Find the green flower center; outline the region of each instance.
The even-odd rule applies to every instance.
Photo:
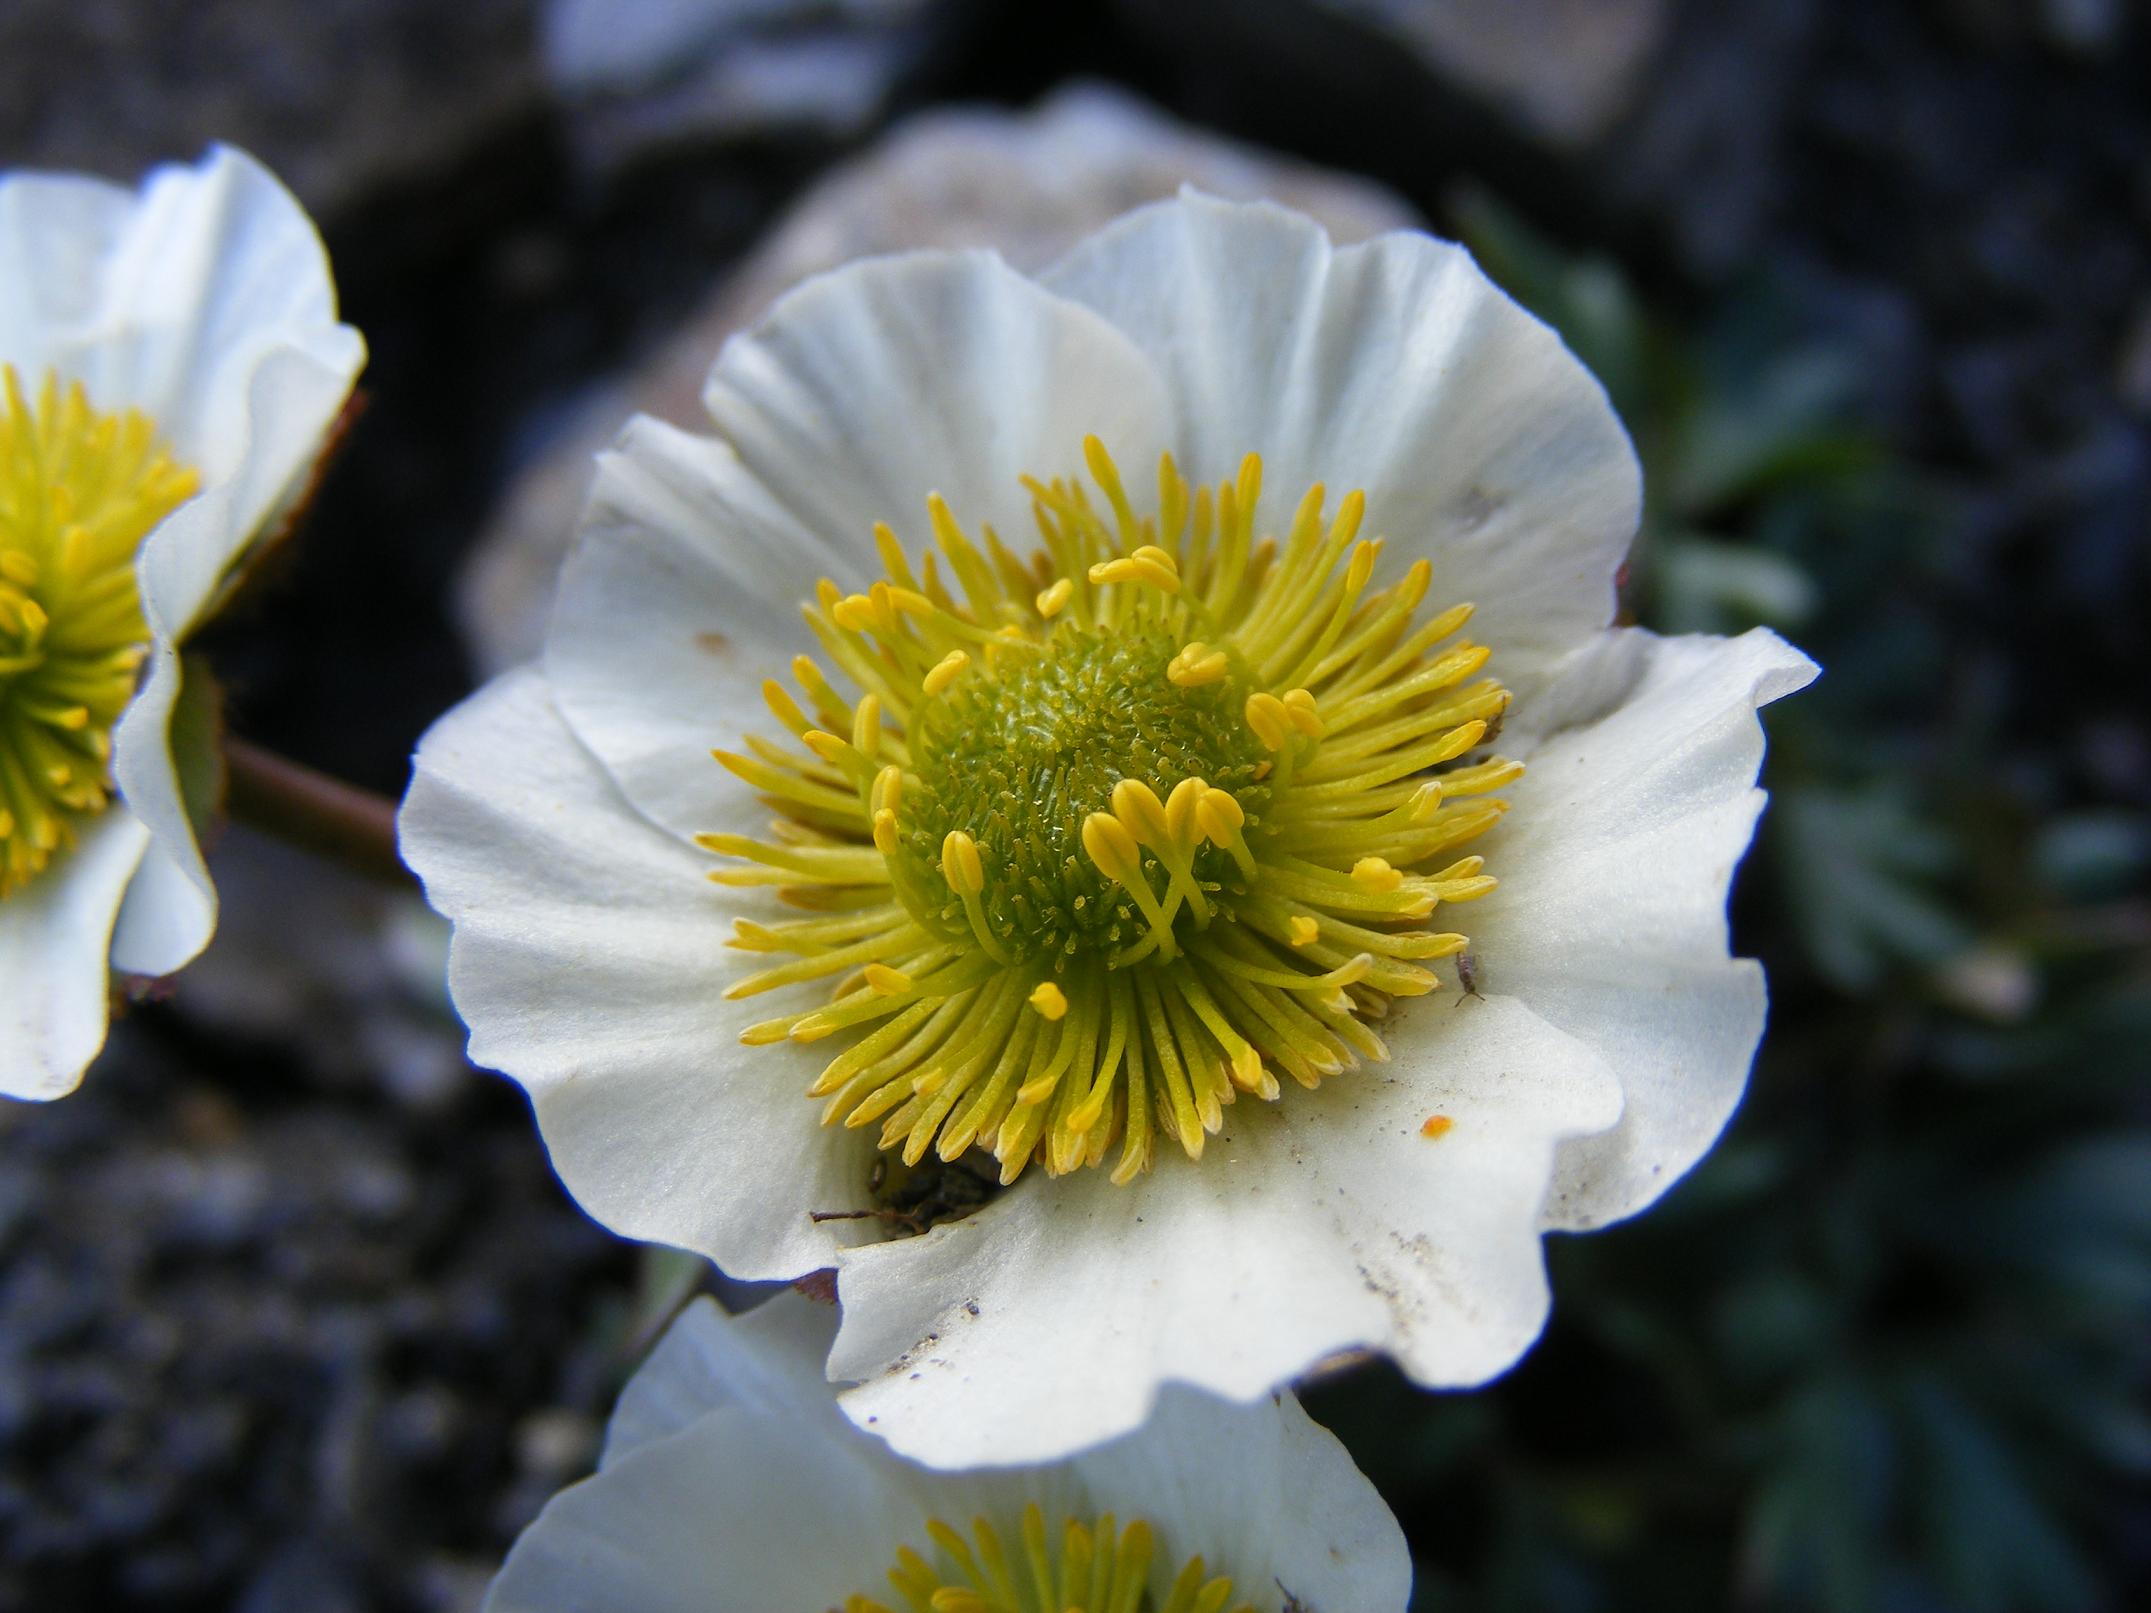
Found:
[[[1175,637],[1153,622],[1110,634],[1069,621],[1057,625],[1036,654],[1000,656],[997,665],[960,678],[921,712],[912,751],[917,781],[902,790],[895,858],[906,865],[898,888],[929,893],[913,915],[939,935],[967,935],[966,913],[939,876],[942,847],[951,831],[971,834],[988,875],[982,903],[988,927],[1014,962],[1113,950],[1143,930],[1143,916],[1083,851],[1081,828],[1092,814],[1111,812],[1113,791],[1124,780],[1201,778],[1235,795],[1253,815],[1269,793],[1255,782],[1270,771],[1269,756],[1240,715],[1248,690],[1237,676],[1186,689],[1168,680],[1167,669],[1180,647]],[[1197,882],[1216,889],[1233,866],[1229,853],[1206,843],[1192,857]]]
[[[148,639],[136,591],[135,561],[141,542],[199,486],[195,473],[177,464],[140,413],[103,414],[91,408],[79,384],[64,390],[48,372],[33,407],[12,367],[0,367],[0,899],[22,887],[74,839],[77,822],[107,806],[111,730],[133,695]]]

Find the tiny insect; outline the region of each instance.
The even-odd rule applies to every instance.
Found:
[[[1473,954],[1467,951],[1458,955],[1456,965],[1459,982],[1463,992],[1452,1007],[1459,1006],[1466,997],[1485,999],[1480,987],[1482,978],[1477,960]]]
[[[961,1160],[945,1163],[935,1159],[903,1171],[894,1180],[886,1157],[877,1155],[867,1181],[868,1194],[878,1202],[867,1209],[842,1211],[809,1211],[809,1219],[816,1223],[845,1220],[877,1220],[913,1236],[946,1221],[959,1219],[982,1207],[997,1192],[999,1184]]]
[[[1311,1605],[1301,1599],[1283,1585],[1282,1581],[1272,1576],[1283,1599],[1280,1613],[1316,1613]]]

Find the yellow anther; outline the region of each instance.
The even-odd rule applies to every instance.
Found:
[[[878,993],[891,996],[903,994],[912,990],[914,983],[910,976],[899,970],[874,961],[864,965],[863,975],[868,985]]]
[[[1195,819],[1206,837],[1219,847],[1228,846],[1245,823],[1244,811],[1234,796],[1228,791],[1211,788],[1205,790],[1194,804]]]
[[[1191,777],[1182,780],[1169,795],[1164,807],[1164,826],[1168,838],[1176,847],[1191,848],[1200,841],[1198,822],[1200,804],[1211,794],[1224,794],[1213,790],[1202,779]]]
[[[1129,582],[1142,583],[1169,594],[1179,593],[1182,581],[1169,556],[1151,546],[1145,546],[1134,554],[1094,564],[1089,568],[1088,577],[1093,584]]]
[[[1082,844],[1087,855],[1106,877],[1123,886],[1132,886],[1140,882],[1140,849],[1133,836],[1120,820],[1110,814],[1094,812],[1086,818],[1081,831]]]
[[[1066,607],[1073,595],[1074,587],[1073,580],[1065,576],[1058,579],[1047,588],[1036,594],[1034,602],[1038,612],[1043,617],[1049,619],[1055,616]]]
[[[877,774],[870,788],[869,799],[869,810],[877,816],[885,810],[893,814],[899,804],[902,792],[902,771],[892,763],[884,766]]]
[[[1319,928],[1316,920],[1306,915],[1294,915],[1288,921],[1288,932],[1291,945],[1297,948],[1311,945],[1318,938]]]
[[[876,624],[876,613],[872,602],[866,595],[854,594],[840,599],[829,608],[829,615],[837,626],[849,632],[861,634],[869,632]]]
[[[893,586],[887,589],[886,596],[889,602],[904,613],[919,618],[929,618],[937,614],[937,608],[927,596],[913,589]]]
[[[1163,844],[1171,838],[1165,809],[1150,786],[1139,780],[1124,778],[1115,784],[1110,797],[1114,815],[1138,843]]]
[[[762,683],[763,696],[771,711],[785,727],[795,734],[802,734],[813,726],[789,693],[773,678]]]
[[[910,579],[908,562],[902,546],[889,524],[884,521],[875,521],[871,532],[884,570],[892,578],[901,581]]]
[[[876,695],[869,693],[862,697],[855,709],[852,742],[854,748],[870,761],[878,755],[882,736],[880,699]]]
[[[875,812],[872,821],[872,836],[876,849],[885,856],[893,855],[898,846],[897,816],[894,810],[884,807]]]
[[[1197,687],[1221,680],[1229,672],[1229,661],[1225,651],[1212,649],[1202,641],[1192,641],[1180,650],[1168,665],[1167,674],[1169,681],[1181,688]]]
[[[1116,464],[1100,439],[1093,433],[1084,438],[1082,448],[1086,464],[1094,480],[1104,493],[1124,529],[1134,525],[1132,509],[1128,502]]]
[[[1350,876],[1353,883],[1371,892],[1384,893],[1395,891],[1402,883],[1404,875],[1381,857],[1366,857],[1354,864]]]
[[[804,744],[818,757],[825,762],[837,765],[851,747],[838,736],[819,729],[810,729],[800,737]]]
[[[1289,721],[1303,734],[1310,738],[1320,738],[1325,731],[1314,696],[1305,688],[1296,688],[1288,691],[1282,698],[1281,705]]]
[[[1352,559],[1347,568],[1345,587],[1347,597],[1358,594],[1367,585],[1381,550],[1380,541],[1364,541],[1355,546]]]
[[[1244,456],[1238,471],[1236,484],[1234,490],[1239,511],[1243,517],[1250,515],[1259,500],[1263,475],[1263,462],[1260,454],[1252,451]]]
[[[1184,529],[1188,511],[1188,488],[1169,451],[1160,455],[1158,471],[1159,501],[1159,532],[1170,540],[1176,540]]]
[[[1430,781],[1416,788],[1409,802],[1407,810],[1409,821],[1417,827],[1432,821],[1439,809],[1444,794],[1443,785],[1438,781]]]
[[[1069,1006],[1065,995],[1058,985],[1049,980],[1039,984],[1028,996],[1028,1004],[1048,1021],[1058,1021],[1066,1015]]]
[[[975,839],[965,830],[950,830],[944,838],[941,859],[942,872],[952,891],[961,896],[975,896],[983,892],[985,880],[982,861]]]
[[[1266,692],[1258,692],[1247,697],[1244,708],[1245,720],[1260,742],[1270,751],[1281,751],[1292,733],[1292,721],[1284,705],[1277,697]]]
[[[1366,501],[1364,491],[1356,489],[1347,494],[1340,503],[1339,510],[1331,529],[1331,540],[1338,544],[1349,542],[1357,532],[1363,520]]]
[[[1065,1124],[1072,1135],[1080,1136],[1090,1131],[1102,1118],[1110,1091],[1106,1083],[1101,1083],[1090,1096],[1078,1102],[1067,1114]]]
[[[924,692],[930,696],[938,696],[948,688],[969,663],[969,655],[961,649],[951,651],[926,673],[922,681]]]

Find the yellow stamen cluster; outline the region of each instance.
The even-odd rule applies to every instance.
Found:
[[[925,1526],[932,1545],[932,1561],[908,1547],[900,1548],[889,1578],[897,1598],[894,1604],[861,1594],[847,1598],[840,1613],[1254,1613],[1251,1603],[1232,1601],[1233,1581],[1210,1575],[1200,1555],[1186,1560],[1161,1601],[1149,1591],[1155,1542],[1151,1525],[1139,1518],[1119,1527],[1110,1512],[1090,1524],[1069,1518],[1057,1543],[1050,1537],[1041,1508],[1032,1503],[1022,1515],[1018,1553],[1012,1556],[988,1519],[974,1518],[971,1539],[936,1518]]]
[[[1161,1137],[1196,1159],[1238,1095],[1277,1098],[1282,1074],[1305,1088],[1387,1052],[1373,1028],[1393,998],[1436,988],[1428,962],[1463,952],[1466,938],[1430,927],[1436,906],[1483,896],[1495,883],[1460,846],[1497,822],[1505,803],[1488,795],[1523,771],[1503,759],[1466,760],[1509,701],[1500,683],[1478,676],[1490,652],[1456,637],[1469,605],[1415,621],[1432,573],[1423,559],[1390,586],[1369,592],[1382,544],[1358,537],[1365,499],[1353,492],[1328,516],[1320,485],[1306,492],[1281,539],[1258,535],[1259,458],[1215,488],[1189,486],[1168,455],[1159,464],[1157,514],[1138,516],[1104,447],[1086,440],[1094,496],[1079,483],[1026,481],[1043,548],[1020,560],[989,526],[972,537],[937,496],[928,502],[934,542],[916,564],[886,525],[874,533],[887,576],[862,594],[823,583],[804,620],[858,696],[848,700],[811,657],[794,660],[798,698],[772,680],[764,697],[792,739],[716,754],[780,814],[768,839],[710,834],[702,844],[743,864],[710,875],[724,885],[764,885],[811,916],[775,925],[741,921],[733,946],[790,957],[733,985],[736,998],[817,979],[835,982],[831,999],[748,1029],[750,1045],[855,1035],[812,1085],[828,1123],[880,1127],[880,1144],[912,1163],[986,1147],[1011,1182],[1035,1159],[1052,1175],[1102,1163],[1117,1142],[1116,1183],[1147,1169]]]
[[[134,558],[145,536],[198,488],[196,475],[175,462],[140,413],[102,414],[90,407],[82,388],[46,375],[33,406],[12,367],[0,367],[0,899],[22,886],[73,840],[76,818],[102,811],[109,799],[110,732],[133,694],[148,639],[137,596]]]

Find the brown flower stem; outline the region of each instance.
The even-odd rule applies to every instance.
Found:
[[[333,778],[228,734],[223,745],[227,770],[227,811],[233,820],[384,883],[408,884],[412,878],[397,853],[394,803],[384,797]]]

